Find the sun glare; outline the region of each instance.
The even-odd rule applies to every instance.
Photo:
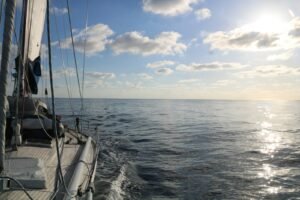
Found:
[[[276,33],[285,31],[288,27],[288,22],[285,21],[280,15],[272,14],[264,14],[255,19],[254,22],[250,24],[250,28],[254,31],[262,32],[267,33]]]

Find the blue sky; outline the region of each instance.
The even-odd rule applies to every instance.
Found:
[[[87,52],[84,96],[88,98],[138,98],[205,99],[300,99],[300,70],[299,66],[300,28],[300,9],[298,0],[253,0],[249,1],[231,0],[132,0],[128,1],[120,0],[88,0],[88,28],[85,32],[85,16],[87,1],[70,1],[72,21],[79,71],[82,72],[82,63],[84,42],[87,37],[86,54]],[[67,97],[65,75],[71,88],[72,97],[78,97],[78,92],[71,47],[70,37],[67,20],[66,1],[53,0],[51,4],[52,34],[53,60],[55,67],[55,83],[57,96]],[[47,59],[45,47],[42,52],[45,59],[43,63],[45,72],[47,68]],[[40,86],[47,87],[47,71]],[[58,32],[55,27],[55,15],[58,22]],[[46,36],[42,42],[46,44]]]

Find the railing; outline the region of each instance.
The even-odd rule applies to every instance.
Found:
[[[63,124],[68,126],[70,128],[74,129],[79,132],[81,132],[85,131],[90,130],[91,126],[90,128],[90,121],[88,120],[83,119],[79,119],[78,123],[77,120],[73,118],[69,118],[71,119],[66,119],[62,120]]]

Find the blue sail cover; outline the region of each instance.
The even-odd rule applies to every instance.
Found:
[[[42,75],[41,70],[41,61],[40,56],[33,61],[29,61],[26,72],[27,73],[28,81],[29,86],[32,93],[33,94],[37,94],[38,92],[38,83],[41,76]]]

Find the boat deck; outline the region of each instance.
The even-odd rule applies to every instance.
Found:
[[[47,189],[27,189],[28,193],[32,196],[33,199],[50,199],[56,189],[57,179],[58,179],[57,172],[57,167],[58,163],[57,158],[55,144],[54,139],[51,146],[47,147],[26,146],[22,146],[18,147],[18,151],[12,151],[11,149],[7,149],[6,158],[25,157],[37,158],[44,161],[47,185]],[[78,136],[74,131],[68,130],[65,134],[65,138],[60,139],[60,148],[64,150],[62,150],[61,158],[62,172],[66,183],[68,187],[70,181],[77,163],[79,162],[79,158],[84,147],[84,142],[79,142]],[[11,189],[0,194],[0,199],[14,199],[18,200],[23,199],[28,199],[27,195],[22,190],[18,189]],[[89,169],[92,169],[93,160],[93,156],[95,152],[95,148],[93,153],[89,154],[87,160],[88,160],[87,165],[88,168],[86,173],[86,177],[90,176],[89,175]],[[64,191],[61,186],[56,199],[63,199],[66,194],[61,191]],[[81,141],[86,140],[86,136],[79,136]],[[87,177],[83,183],[83,189],[87,184]],[[9,173],[9,168],[5,170]]]

